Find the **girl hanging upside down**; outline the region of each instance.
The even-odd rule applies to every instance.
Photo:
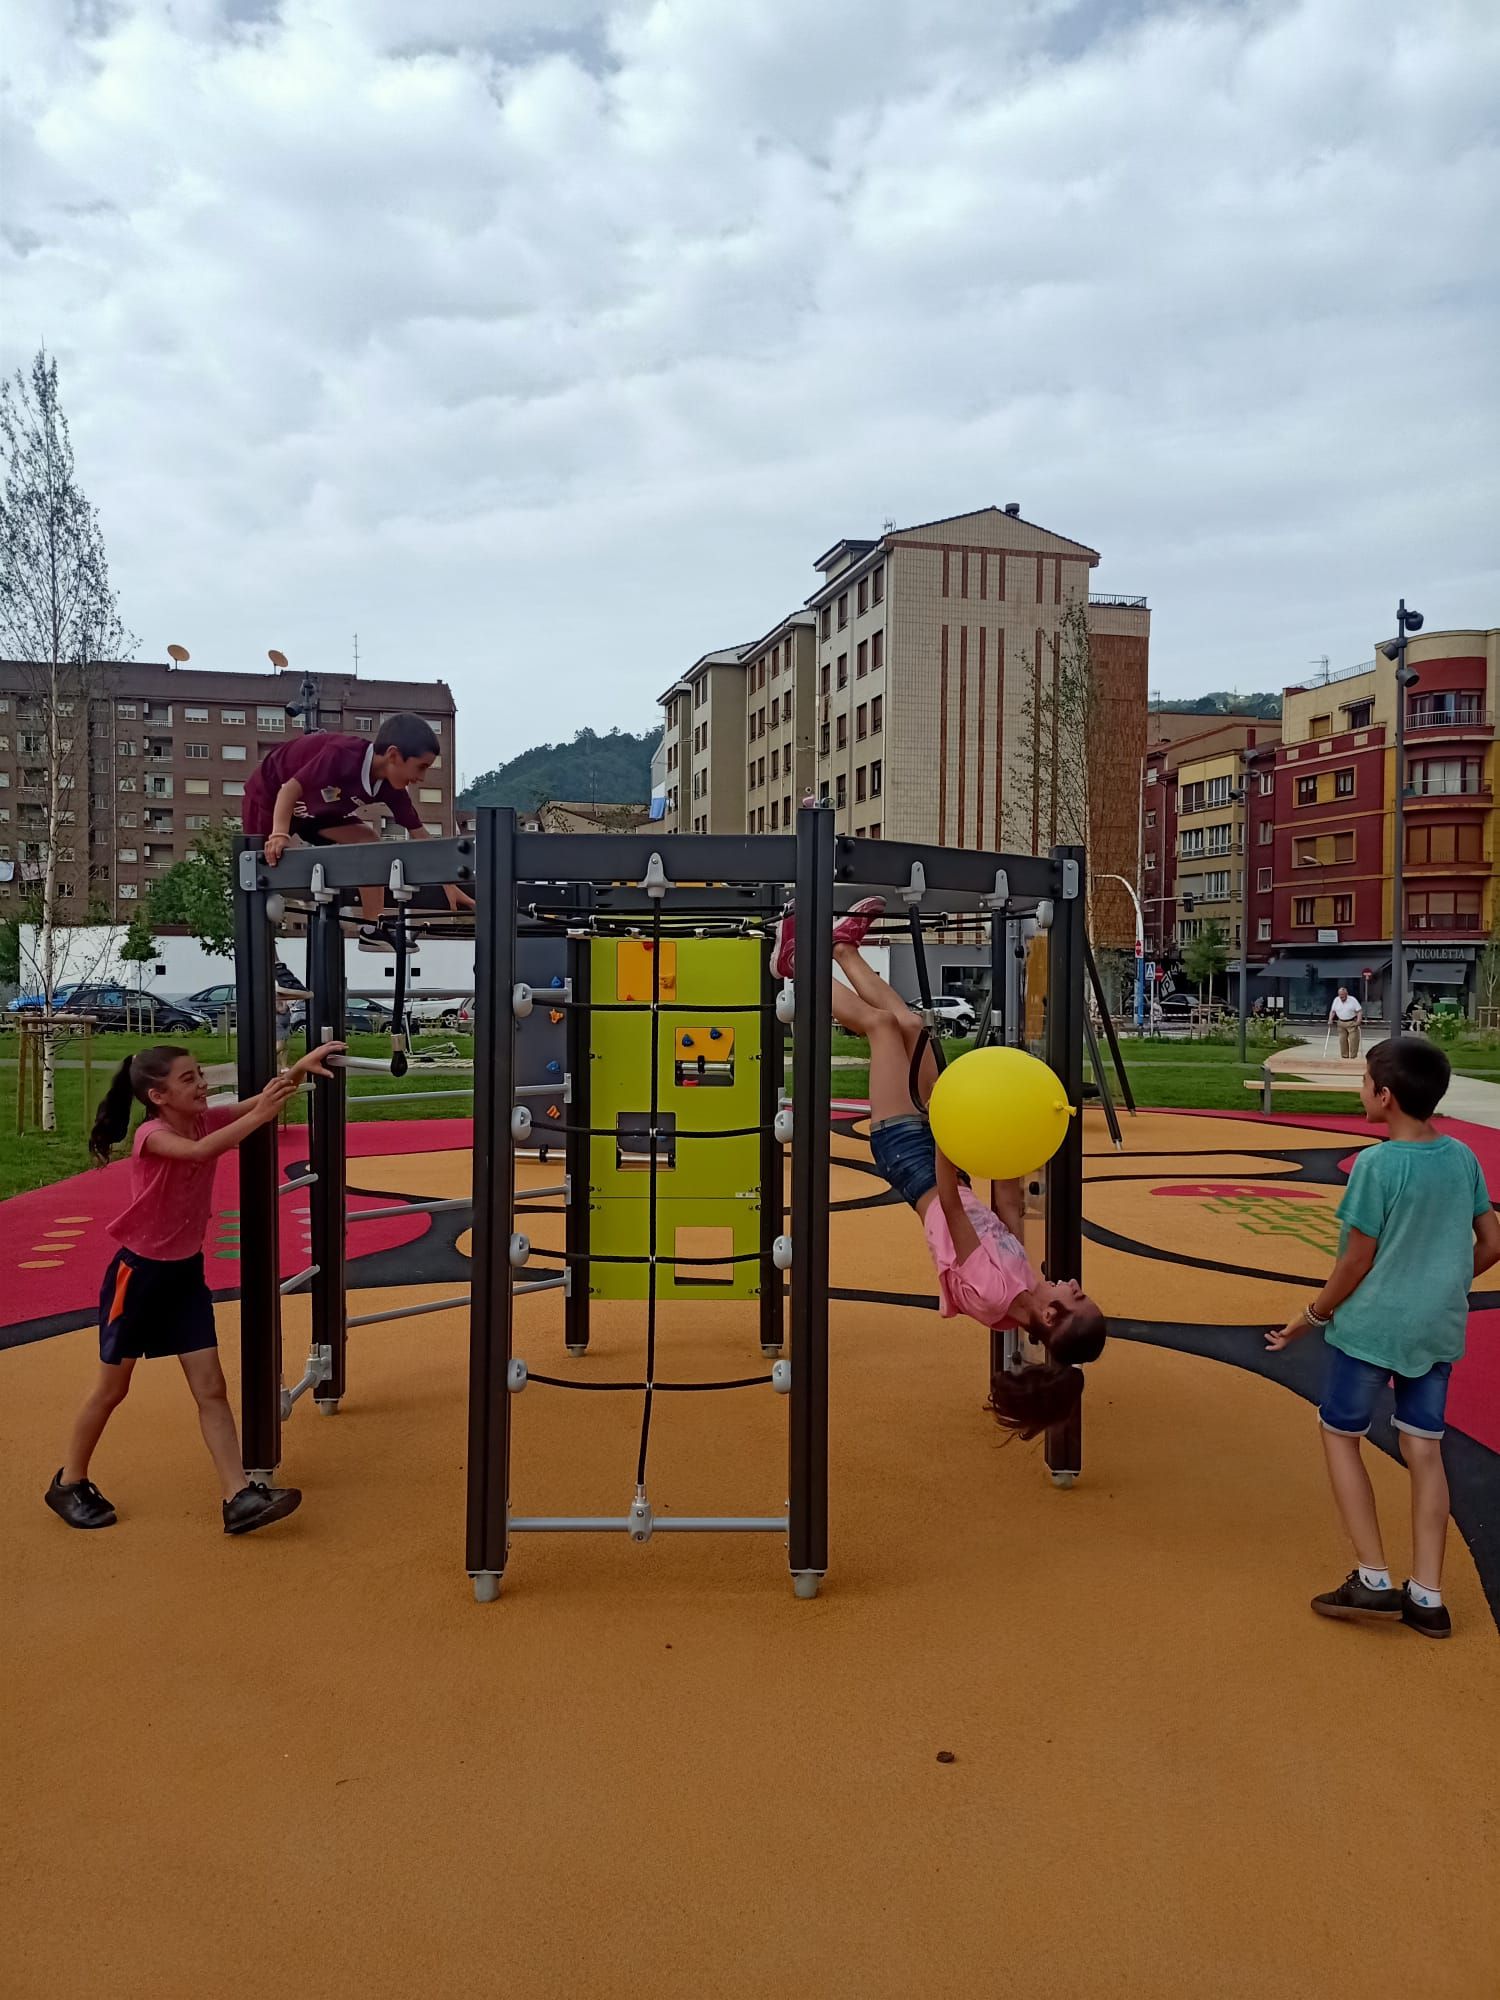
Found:
[[[1033,1270],[1021,1242],[1023,1195],[1019,1182],[993,1184],[994,1210],[981,1203],[953,1163],[936,1147],[926,1116],[912,1102],[912,1064],[926,1031],[911,1009],[861,955],[859,948],[885,901],[873,896],[855,904],[834,929],[833,959],[849,984],[833,981],[832,1010],[840,1025],[867,1038],[870,1048],[870,1138],[874,1163],[891,1187],[920,1217],[937,1273],[941,1316],[967,1315],[992,1330],[1015,1329],[1045,1347],[1051,1366],[992,1372],[990,1404],[1000,1425],[1028,1439],[1068,1418],[1082,1394],[1083,1378],[1078,1365],[1098,1358],[1108,1333],[1102,1314],[1075,1281],[1049,1282]],[[796,920],[789,905],[778,929],[771,967],[774,977],[793,976]],[[926,1047],[917,1074],[916,1091],[925,1106],[938,1073],[930,1045]]]

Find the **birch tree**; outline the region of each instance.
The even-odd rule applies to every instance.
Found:
[[[76,480],[68,425],[59,400],[56,360],[39,349],[29,370],[0,385],[0,452],[3,456],[3,490],[0,494],[0,648],[19,668],[24,688],[19,719],[27,745],[22,761],[38,774],[40,817],[29,830],[40,850],[38,967],[47,1030],[43,1039],[43,1130],[56,1130],[55,1089],[56,1044],[51,1025],[58,974],[59,853],[69,827],[83,847],[87,882],[90,700],[101,684],[100,665],[127,657],[135,642],[121,625],[97,515]]]

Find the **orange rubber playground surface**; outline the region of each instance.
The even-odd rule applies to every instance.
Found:
[[[1089,1115],[1085,1277],[1117,1335],[1089,1377],[1082,1481],[1055,1491],[1036,1447],[1005,1443],[985,1413],[986,1335],[938,1316],[918,1225],[873,1176],[857,1120],[835,1137],[829,1576],[816,1602],[795,1602],[774,1536],[517,1537],[499,1604],[475,1606],[462,1570],[467,1316],[458,1310],[353,1332],[348,1400],[334,1420],[298,1405],[281,1473],[307,1496],[291,1522],[240,1542],[219,1533],[215,1485],[178,1369],[144,1364],[93,1466],[120,1525],[71,1535],[40,1504],[97,1351],[91,1320],[120,1168],[16,1199],[0,1210],[0,1816],[0,1993],[8,2000],[211,2000],[253,1988],[304,2000],[335,1996],[682,1996],[996,1996],[1173,2000],[1492,2000],[1500,1985],[1500,1280],[1482,1279],[1449,1408],[1451,1642],[1316,1620],[1306,1602],[1350,1567],[1325,1489],[1313,1409],[1321,1361],[1314,1340],[1267,1358],[1261,1339],[1328,1271],[1346,1166],[1370,1133],[1354,1120],[1147,1112],[1126,1121],[1122,1155]],[[786,1404],[768,1391],[662,1399],[651,1428],[651,1494],[658,1511],[777,1513],[785,1497]],[[568,1395],[533,1384],[514,1404],[513,1505],[524,1513],[623,1512],[632,1492],[639,1409],[634,1396]],[[354,1312],[451,1296],[466,1274],[463,1212],[370,1223],[350,1244]],[[353,1205],[467,1192],[470,1129],[436,1121],[351,1127]],[[568,1360],[555,1296],[519,1300],[516,1349],[536,1367],[624,1380],[640,1370],[642,1307],[598,1304],[590,1355]],[[660,1353],[683,1379],[761,1360],[753,1304],[663,1309]],[[233,1394],[239,1253],[232,1163],[209,1253]],[[1393,1568],[1408,1554],[1405,1471],[1371,1453]],[[306,1300],[285,1301],[287,1379],[307,1352]],[[1477,1149],[1500,1193],[1500,1135],[1447,1123]],[[286,1272],[307,1261],[297,1227],[283,1227]]]

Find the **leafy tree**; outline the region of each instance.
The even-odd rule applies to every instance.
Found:
[[[133,964],[147,964],[156,958],[157,950],[149,906],[142,905],[133,913],[124,939],[118,949],[118,956],[121,961]]]
[[[1183,951],[1182,960],[1185,974],[1201,988],[1206,979],[1208,988],[1207,999],[1212,1004],[1214,978],[1227,970],[1229,959],[1228,941],[1218,921],[1210,920],[1199,935],[1188,942]]]
[[[579,729],[570,743],[546,743],[534,746],[469,782],[458,802],[464,806],[508,806],[527,811],[556,800],[597,804],[641,805],[649,798],[651,787],[651,759],[660,737],[660,727],[653,727],[637,735],[615,729],[601,735],[590,728]]]
[[[1151,706],[1153,711],[1164,709],[1186,714],[1217,715],[1269,720],[1280,719],[1282,712],[1282,698],[1279,694],[1267,692],[1246,695],[1225,691],[1217,691],[1192,699],[1154,697]]]
[[[18,704],[23,777],[30,772],[29,845],[38,850],[40,905],[38,971],[48,1027],[58,975],[59,848],[79,839],[77,802],[88,797],[87,759],[91,696],[100,682],[100,664],[125,657],[135,644],[120,622],[96,512],[77,483],[68,426],[59,401],[56,361],[39,348],[28,371],[0,384],[0,454],[3,458],[3,490],[0,494],[0,650],[20,665],[27,684]],[[55,1131],[55,1039],[49,1030],[43,1037],[42,1129]]]
[[[233,863],[233,829],[221,821],[197,834],[187,856],[168,870],[153,887],[149,900],[149,920],[153,925],[179,927],[189,932],[212,954],[232,956],[234,944]]]
[[[8,917],[0,923],[0,983],[19,985],[21,964],[20,921],[19,917]]]
[[[1492,1028],[1500,1026],[1496,1016],[1500,1011],[1500,900],[1497,900],[1495,919],[1488,940],[1480,952],[1476,968],[1477,995],[1482,1025]]]

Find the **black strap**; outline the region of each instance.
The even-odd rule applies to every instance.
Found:
[[[909,1075],[909,1095],[915,1110],[925,1114],[926,1108],[920,1096],[920,1076],[926,1050],[930,1046],[938,1073],[945,1069],[946,1060],[940,1039],[933,1026],[933,999],[921,920],[916,902],[909,906],[909,920],[916,973],[922,1010],[923,1034],[913,1046]]]
[[[408,1040],[405,1021],[408,949],[408,931],[404,906],[398,906],[394,923],[394,941],[395,961],[393,1001],[391,1075],[398,1078],[404,1076],[408,1069]]]

